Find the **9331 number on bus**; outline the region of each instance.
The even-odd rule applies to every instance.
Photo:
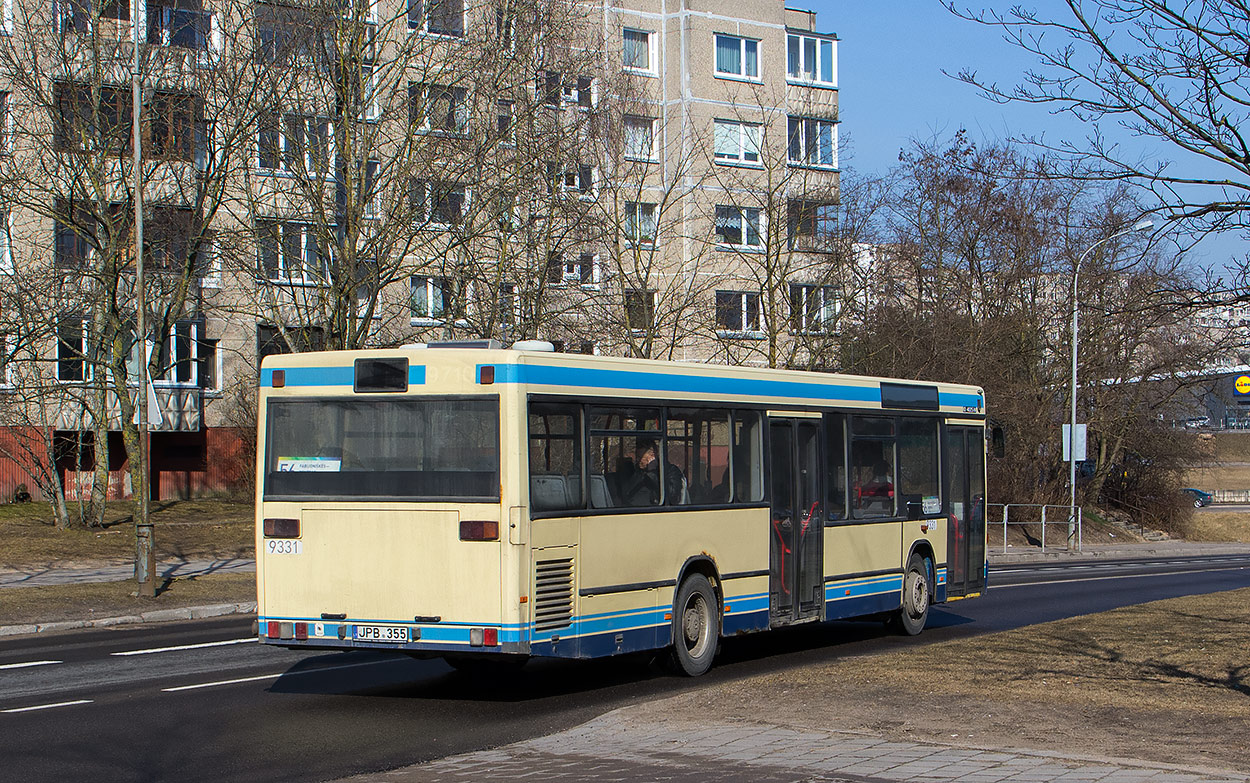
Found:
[[[302,541],[298,539],[267,539],[265,543],[267,553],[277,555],[297,555],[302,553]]]

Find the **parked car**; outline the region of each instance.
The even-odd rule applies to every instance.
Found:
[[[1212,493],[1194,488],[1185,488],[1180,490],[1192,498],[1193,506],[1196,508],[1207,506],[1213,503],[1214,497]]]

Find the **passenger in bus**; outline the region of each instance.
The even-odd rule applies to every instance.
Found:
[[[623,476],[621,481],[623,504],[627,506],[638,506],[657,505],[660,501],[660,489],[659,460],[657,456],[657,444],[651,439],[640,439],[636,445],[632,471],[626,471],[627,475]],[[686,481],[680,469],[670,462],[665,462],[664,487],[670,503],[681,503],[688,502],[685,490]]]

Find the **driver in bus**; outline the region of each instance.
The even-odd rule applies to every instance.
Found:
[[[634,463],[635,469],[625,481],[623,487],[623,495],[626,505],[635,506],[657,505],[660,501],[660,487],[659,462],[656,442],[649,439],[641,439],[636,443]],[[679,468],[670,462],[665,462],[664,486],[669,503],[685,503],[684,493],[685,479]]]

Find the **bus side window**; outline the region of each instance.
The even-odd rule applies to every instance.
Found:
[[[851,429],[850,498],[853,517],[857,519],[870,518],[886,518],[895,516],[895,467],[897,463],[895,444],[895,422],[893,418],[853,416],[851,420]]]
[[[582,443],[579,424],[580,410],[576,407],[547,404],[532,404],[528,416],[529,437],[530,503],[533,510],[557,510],[583,508],[582,485]]]
[[[666,496],[666,504],[726,504],[730,498],[729,468],[730,434],[728,411],[701,409],[674,409],[668,411],[667,452],[670,463],[678,469],[681,482],[665,481],[670,490]]]
[[[592,408],[590,412],[590,480],[592,505],[597,508],[606,500],[612,507],[643,507],[660,504],[659,465],[639,465],[638,461],[649,450],[657,459],[662,456],[664,439],[660,430],[659,409],[609,408]]]
[[[940,505],[938,466],[938,422],[935,418],[905,417],[899,419],[897,444],[898,460],[898,489],[900,496],[900,510],[905,512],[909,519],[918,519],[938,513]]]
[[[826,439],[826,476],[829,498],[827,505],[827,519],[833,521],[846,519],[847,490],[846,471],[846,416],[842,414],[825,414]]]
[[[763,445],[762,429],[759,412],[740,410],[734,412],[733,422],[732,473],[734,490],[733,501],[737,503],[761,502],[764,496]]]

